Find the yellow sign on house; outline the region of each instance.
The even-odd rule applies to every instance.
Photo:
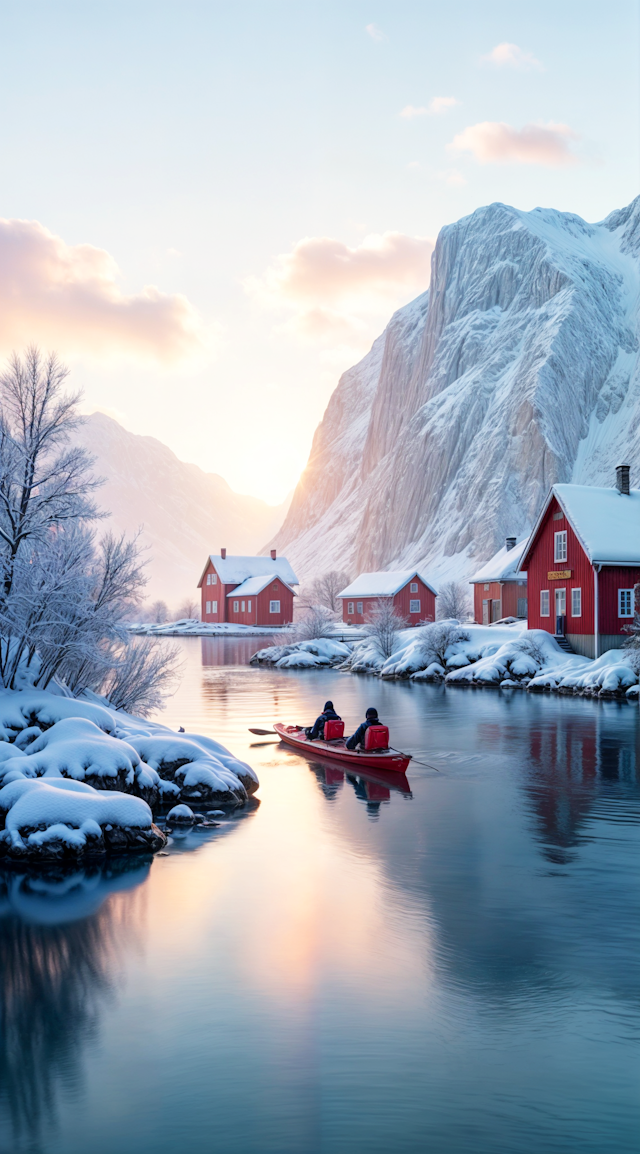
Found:
[[[566,569],[567,570],[552,571],[548,572],[547,577],[548,580],[559,580],[570,579],[572,574],[572,570]]]

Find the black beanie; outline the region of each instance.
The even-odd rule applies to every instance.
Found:
[[[371,707],[366,710],[366,718],[377,718],[378,714],[377,709]]]
[[[333,702],[331,701],[327,701],[326,703],[325,701],[324,709],[325,711],[330,709],[332,710],[334,709]]]

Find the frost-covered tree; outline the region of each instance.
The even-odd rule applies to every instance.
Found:
[[[177,611],[177,619],[199,619],[200,613],[200,607],[194,598],[187,598],[179,607]]]
[[[342,603],[338,596],[341,590],[350,584],[351,579],[345,571],[333,570],[328,572],[313,582],[310,589],[310,601],[315,605],[323,606],[332,613],[342,613]]]
[[[162,600],[157,600],[151,604],[149,612],[151,622],[155,624],[163,624],[167,622],[169,618],[169,611],[166,602]]]
[[[442,585],[439,589],[437,604],[437,614],[440,619],[453,618],[459,620],[464,620],[468,617],[471,610],[471,599],[467,585],[462,582],[450,581]]]
[[[420,641],[426,667],[432,663],[436,662],[444,668],[447,649],[454,644],[469,641],[469,633],[457,626],[444,621],[430,624],[423,628]]]
[[[326,607],[320,605],[310,606],[302,618],[297,622],[295,630],[296,641],[306,641],[331,636],[335,627],[334,617]]]
[[[390,598],[379,598],[370,612],[365,630],[381,657],[385,659],[391,656],[395,649],[398,634],[407,626],[407,620],[398,612]]]
[[[182,664],[177,646],[145,638],[136,638],[131,640],[114,655],[112,666],[100,688],[113,707],[145,717],[159,708],[165,699],[170,694],[179,675]]]
[[[137,541],[106,534],[99,543],[96,538],[96,524],[101,516],[93,501],[93,492],[100,482],[91,475],[91,459],[84,450],[70,444],[71,435],[80,422],[77,395],[63,392],[67,371],[52,354],[45,358],[32,346],[22,358],[14,355],[0,378],[0,678],[5,688],[15,688],[23,675],[44,688],[55,678],[74,692],[99,688],[121,662],[130,641],[123,622],[139,599],[146,581]]]

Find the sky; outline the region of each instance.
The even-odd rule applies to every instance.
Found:
[[[72,368],[71,382],[84,391],[84,411],[104,410],[133,432],[157,437],[184,459],[225,477],[234,489],[277,503],[292,489],[306,461],[315,429],[341,373],[363,356],[395,310],[428,287],[431,250],[441,227],[497,200],[527,210],[542,204],[598,221],[639,193],[639,5],[637,0],[455,3],[270,0],[212,2],[0,0],[0,356],[33,341],[58,351]]]

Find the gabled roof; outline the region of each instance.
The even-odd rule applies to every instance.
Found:
[[[437,592],[424,575],[416,570],[397,571],[368,573],[362,574],[353,582],[337,595],[341,598],[356,597],[382,597],[393,596],[397,593],[410,581],[418,577],[436,597]]]
[[[532,533],[520,564],[525,567],[551,502],[555,497],[576,534],[587,556],[592,564],[640,565],[640,490],[633,488],[629,494],[621,494],[617,488],[609,488],[568,484],[558,484],[552,487]]]
[[[224,559],[219,555],[210,555],[198,584],[198,589],[202,586],[210,561],[214,566],[222,584],[240,584],[250,577],[259,576],[278,576],[289,585],[298,585],[299,581],[286,558],[276,558],[257,556],[228,556]]]
[[[261,576],[250,577],[226,595],[229,598],[236,598],[239,596],[256,596],[266,588],[274,580],[274,574],[269,574]],[[296,596],[295,591],[280,577],[281,583]]]
[[[525,537],[509,550],[504,545],[474,576],[469,579],[470,583],[479,583],[496,582],[512,580],[526,580],[526,574],[518,574],[518,568],[529,538]]]

